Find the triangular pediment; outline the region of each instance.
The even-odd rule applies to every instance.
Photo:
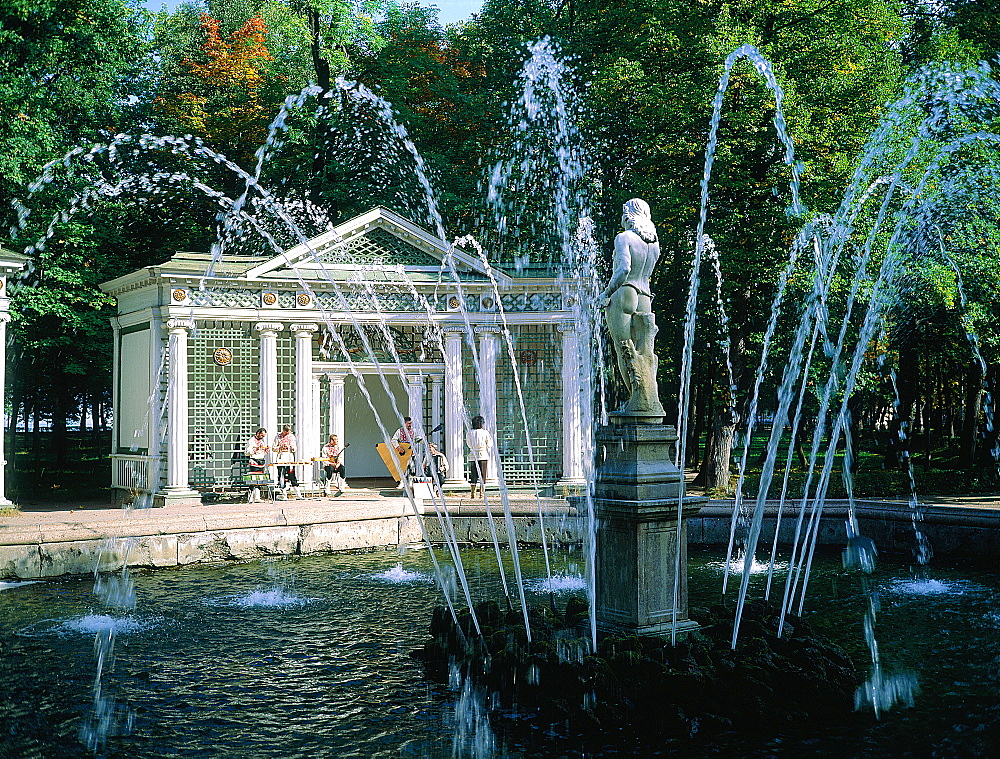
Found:
[[[446,276],[451,272],[446,260],[450,247],[448,243],[388,209],[378,207],[246,271],[245,276],[251,279],[269,279],[294,278],[312,270],[354,270],[359,271],[393,269],[429,275],[441,272]],[[451,252],[452,265],[463,276],[486,276],[485,268],[479,258],[455,247]],[[511,278],[495,270],[493,276],[506,283]]]

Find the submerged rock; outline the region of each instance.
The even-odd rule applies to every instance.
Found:
[[[814,632],[805,620],[788,615],[782,637],[777,637],[778,610],[759,601],[745,607],[737,648],[730,647],[734,612],[722,606],[691,612],[702,628],[674,646],[659,637],[602,637],[595,652],[592,648],[586,602],[573,597],[562,611],[550,605],[530,608],[532,640],[528,642],[522,615],[488,601],[475,606],[479,632],[468,609],[454,617],[443,607],[435,609],[430,627],[431,637],[413,656],[424,663],[429,678],[446,683],[456,671],[486,693],[495,694],[496,714],[514,729],[546,730],[599,738],[609,730],[640,726],[643,733],[663,739],[686,737],[713,729],[759,729],[762,725],[833,719],[851,714],[858,675],[849,657],[838,645]]]

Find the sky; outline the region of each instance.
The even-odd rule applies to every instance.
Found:
[[[470,15],[479,11],[483,4],[482,0],[422,0],[421,4],[438,7],[440,11],[439,16],[440,23],[445,24],[469,18]],[[159,11],[164,4],[168,10],[172,10],[180,4],[181,0],[146,0],[146,5],[150,10]]]

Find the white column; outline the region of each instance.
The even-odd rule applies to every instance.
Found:
[[[484,417],[486,428],[492,437],[496,438],[497,420],[497,400],[496,367],[500,328],[493,326],[476,326],[475,331],[479,338],[479,362],[480,366],[479,405],[479,414]]]
[[[321,453],[321,446],[326,443],[322,436],[320,416],[321,402],[321,392],[320,375],[314,374],[312,378],[312,415],[310,419],[311,435],[311,441],[302,459],[319,457]],[[316,463],[312,466],[306,467],[307,471],[311,472],[311,478],[317,481],[321,465]]]
[[[499,326],[476,326],[475,331],[479,338],[479,365],[480,369],[479,386],[479,414],[483,416],[485,427],[495,442],[497,441],[497,396],[496,367],[500,330]],[[486,484],[496,485],[498,480],[497,464],[499,460],[498,454],[490,464]]]
[[[464,327],[456,326],[444,328],[445,350],[444,360],[445,364],[444,386],[445,402],[445,452],[449,465],[448,477],[445,484],[455,486],[465,486],[465,452],[463,415],[462,342],[465,333]]]
[[[423,411],[424,377],[420,374],[407,375],[408,416],[412,419],[415,440],[422,440],[426,438]],[[413,454],[416,458],[415,460],[416,472],[422,473],[425,462],[424,458],[426,447],[422,444],[413,446]]]
[[[442,390],[443,377],[438,375],[432,375],[431,380],[431,429],[437,429],[441,424],[441,412]],[[431,438],[440,448],[442,436],[440,430],[431,434]]]
[[[312,452],[315,447],[313,415],[312,366],[312,333],[318,331],[318,324],[292,324],[291,328],[295,337],[295,381],[295,430],[297,445],[296,457],[300,461],[316,455]],[[299,466],[297,474],[301,484],[311,485],[313,466]]]
[[[330,434],[336,434],[342,446],[347,442],[345,435],[345,375],[341,374],[328,374],[329,382],[330,403],[329,412],[329,424]]]
[[[149,367],[151,408],[150,412],[148,460],[146,474],[150,494],[159,490],[162,477],[164,456],[163,444],[164,436],[162,411],[166,400],[162,391],[160,379],[167,370],[166,361],[170,351],[163,346],[163,333],[164,324],[160,309],[153,309],[153,314],[150,320],[150,346]],[[118,378],[121,370],[120,337],[116,334],[115,343],[115,393],[118,393]],[[120,401],[116,396],[112,408],[118,410]],[[118,445],[117,439],[113,445]]]
[[[0,505],[12,505],[6,497],[5,488],[5,470],[6,466],[5,449],[5,442],[6,422],[4,417],[5,403],[6,346],[6,326],[10,319],[10,314],[4,311],[0,314]]]
[[[284,327],[279,323],[263,322],[254,325],[259,334],[259,426],[265,429],[267,433],[266,440],[271,441],[279,433],[277,416],[278,410],[277,334]]]
[[[424,437],[423,401],[424,387],[424,377],[419,374],[407,375],[408,416],[412,419],[414,430],[420,438]]]
[[[556,486],[577,487],[585,484],[583,464],[583,422],[585,415],[584,404],[586,400],[581,383],[581,360],[578,329],[575,323],[568,322],[557,325],[562,335],[562,417],[563,475]]]
[[[192,319],[169,319],[166,325],[169,335],[169,358],[167,404],[168,431],[167,442],[167,483],[162,497],[165,506],[192,498],[197,498],[198,494],[189,487],[188,461],[189,457],[188,416],[188,335],[194,324]]]

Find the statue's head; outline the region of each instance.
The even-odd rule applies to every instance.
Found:
[[[643,199],[635,198],[624,203],[622,223],[625,228],[635,231],[645,242],[650,243],[656,241],[657,237],[655,227],[651,219],[651,212],[648,204]]]

